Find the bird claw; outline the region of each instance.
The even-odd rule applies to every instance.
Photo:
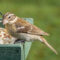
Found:
[[[19,43],[24,43],[26,41],[24,40],[17,39],[14,43],[14,44]]]

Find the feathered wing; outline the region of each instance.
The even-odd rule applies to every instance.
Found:
[[[33,25],[26,21],[22,19],[18,19],[18,20],[15,25],[17,29],[18,34],[20,32],[21,34],[21,32],[30,34],[37,35],[47,35],[48,37],[48,33],[45,32],[34,25]]]
[[[44,44],[48,47],[57,55],[58,54],[56,50],[45,40],[41,35],[40,38]]]

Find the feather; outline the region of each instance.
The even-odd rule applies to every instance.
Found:
[[[20,18],[15,22],[16,29],[17,27],[17,32],[20,33],[22,32],[25,33],[36,35],[47,35],[48,37],[49,34],[40,29],[34,25],[33,25],[26,21]],[[23,28],[20,27],[25,27]]]
[[[45,40],[41,35],[40,38],[44,44],[48,47],[57,55],[58,54],[56,50]]]

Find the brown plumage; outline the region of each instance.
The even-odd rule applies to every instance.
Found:
[[[48,33],[45,32],[34,25],[33,25],[26,21],[21,18],[17,18],[19,19],[15,22],[16,29],[17,27],[17,32],[20,33],[21,32],[30,34],[37,35],[47,35],[48,37]],[[23,28],[20,27],[25,27]]]
[[[27,41],[38,40],[42,42],[46,45],[54,52],[57,54],[56,50],[50,45],[48,43],[43,37],[43,35],[47,35],[48,37],[48,33],[45,32],[39,28],[32,24],[31,24],[23,19],[18,17],[13,14],[9,12],[7,13],[3,16],[3,25],[4,23],[6,30],[7,28],[8,33],[15,37],[15,38]]]

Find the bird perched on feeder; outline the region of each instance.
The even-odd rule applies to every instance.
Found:
[[[54,52],[57,54],[56,50],[49,44],[48,43],[43,37],[43,35],[49,36],[47,35],[50,35],[37,27],[35,25],[31,24],[23,19],[18,17],[14,14],[9,12],[8,11],[5,15],[4,13],[3,20],[3,25],[5,25],[6,30],[7,28],[8,33],[12,35],[14,37],[18,39],[20,39],[26,41],[33,41],[38,40],[45,44],[46,45]]]

